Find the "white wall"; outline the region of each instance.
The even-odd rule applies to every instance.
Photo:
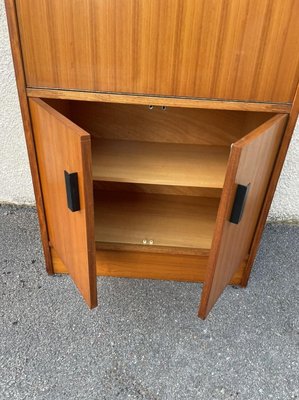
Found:
[[[13,69],[3,0],[0,0],[0,202],[8,202],[20,204],[34,204],[34,199],[28,161],[22,126]],[[299,192],[297,188],[299,184],[299,124],[297,124],[296,130],[293,138],[274,200],[269,217],[272,220],[294,220],[299,221]]]
[[[0,0],[0,202],[10,202],[22,204],[26,203],[34,204],[34,197],[24,136],[20,112],[13,68],[8,35],[5,12],[4,1]]]

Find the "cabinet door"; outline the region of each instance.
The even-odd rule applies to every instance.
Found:
[[[93,206],[90,135],[84,131],[40,99],[30,99],[29,101],[41,183],[47,223],[50,242],[50,246],[55,249],[90,308],[97,306],[96,284]],[[67,110],[63,113],[67,115]]]
[[[228,167],[218,213],[212,246],[208,266],[207,276],[204,285],[199,312],[200,318],[205,318],[242,262],[246,259],[249,252],[253,236],[274,164],[283,134],[287,118],[287,115],[277,115],[237,142],[232,145],[229,160]]]

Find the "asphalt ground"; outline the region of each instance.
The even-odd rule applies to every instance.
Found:
[[[99,307],[92,311],[88,310],[68,276],[48,276],[45,271],[35,208],[1,205],[0,210],[0,399],[50,399],[57,400],[72,399],[117,400],[121,399],[174,400],[236,399],[240,400],[271,399],[286,400],[299,398],[299,225],[268,224],[265,230],[261,247],[256,260],[248,288],[228,287],[205,322],[196,317],[201,290],[201,284],[163,281],[98,278]]]

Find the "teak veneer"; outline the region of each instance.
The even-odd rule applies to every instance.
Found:
[[[246,100],[283,103],[292,102],[297,87],[299,53],[298,30],[299,9],[296,0],[273,1],[263,0],[258,1],[194,0],[127,0],[121,6],[118,0],[85,1],[37,0],[16,0],[16,6],[27,86],[34,88],[42,87],[107,92],[114,92],[179,96],[212,99]]]
[[[205,146],[186,144],[153,143],[122,140],[94,140],[92,148],[93,166],[93,179],[116,182],[139,183],[150,184],[171,185],[210,188],[223,188],[226,167],[230,151],[228,147],[222,146]]]
[[[96,272],[97,276],[105,276],[140,279],[170,280],[188,282],[203,282],[205,278],[208,259],[206,255],[200,256],[174,254],[158,254],[150,252],[129,251],[120,251],[116,249],[108,250],[97,250],[96,255]],[[55,251],[51,250],[54,272],[58,274],[68,274],[69,272]],[[245,260],[234,274],[229,283],[232,285],[240,285],[243,277],[245,265],[247,260]],[[184,263],[184,268],[181,267]]]
[[[146,246],[148,252],[149,247],[155,251],[156,247],[163,248],[177,248],[177,251],[190,249],[191,253],[199,252],[210,249],[213,235],[217,212],[219,204],[219,199],[215,198],[188,196],[180,196],[160,194],[153,194],[130,192],[108,191],[95,191],[95,241],[102,243],[133,244],[142,247],[144,240],[148,241],[153,240],[151,246]]]
[[[199,314],[204,320],[228,284],[246,286],[260,241],[263,229],[299,111],[298,81],[299,77],[299,3],[295,0],[276,1],[192,0],[128,0],[74,1],[46,0],[5,0],[17,83],[39,219],[47,273],[69,273],[90,308],[97,306],[96,276],[178,280],[204,283]]]

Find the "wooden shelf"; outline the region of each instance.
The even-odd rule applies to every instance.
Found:
[[[207,253],[211,246],[219,199],[182,196],[139,193],[128,193],[113,191],[96,191],[94,200],[95,206],[95,236],[98,249],[130,250],[164,252],[168,253],[177,251],[183,254],[200,254]],[[143,240],[153,240],[153,245],[143,244]]]
[[[225,174],[230,148],[225,146],[210,146],[182,144],[160,143],[141,142],[137,141],[97,139],[93,137],[92,145],[93,159],[93,179],[116,182],[141,183],[150,184],[171,185],[195,187],[219,188],[223,187]]]

